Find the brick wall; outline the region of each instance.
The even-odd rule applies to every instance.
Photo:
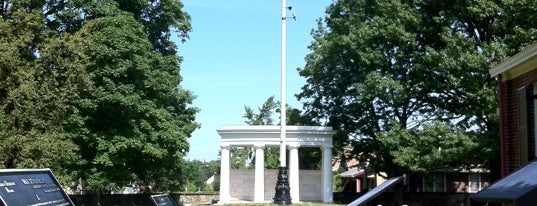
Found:
[[[503,141],[503,150],[504,166],[502,169],[503,174],[508,174],[522,166],[520,163],[520,143],[518,127],[519,115],[518,117],[519,108],[517,100],[517,90],[524,87],[526,88],[527,109],[528,125],[528,156],[530,160],[535,158],[535,140],[534,136],[535,134],[534,107],[533,100],[534,102],[533,91],[534,83],[537,82],[537,70],[533,71],[511,80],[503,81],[502,95],[501,98],[503,105],[501,104],[503,129],[502,133]]]

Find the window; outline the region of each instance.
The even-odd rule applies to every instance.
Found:
[[[475,193],[481,190],[481,181],[480,174],[476,173],[470,173],[468,174],[468,178],[469,184],[468,182],[469,187],[468,188],[468,192],[473,193]]]
[[[435,174],[434,179],[434,192],[444,192],[445,190],[445,175],[443,174]]]
[[[441,173],[437,173],[425,178],[424,179],[424,191],[427,192],[445,192],[445,174]]]

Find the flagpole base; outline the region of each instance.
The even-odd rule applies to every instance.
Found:
[[[288,175],[288,171],[287,167],[280,167],[279,169],[277,181],[275,189],[275,195],[273,199],[275,204],[282,205],[290,205],[292,204],[290,194],[289,180]]]

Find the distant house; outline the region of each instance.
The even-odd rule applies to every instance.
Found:
[[[487,202],[508,203],[519,206],[524,205],[534,205],[537,200],[537,162],[537,152],[536,148],[537,140],[537,134],[536,130],[537,116],[537,43],[526,48],[526,49],[507,59],[497,66],[490,70],[491,76],[496,77],[498,81],[499,104],[500,114],[500,141],[501,163],[501,173],[503,178],[489,187],[471,197],[474,201]]]
[[[444,168],[429,171],[428,175],[424,176],[410,176],[408,180],[408,188],[409,192],[435,192],[458,193],[475,193],[490,185],[489,170],[480,168],[468,169],[462,169]]]
[[[380,175],[373,171],[365,169],[367,167],[354,167],[338,175],[342,178],[345,178],[344,187],[343,192],[357,192],[355,193],[365,192],[371,189],[376,187],[381,184],[387,179],[382,176],[387,176],[383,173],[380,173]]]
[[[344,171],[337,175],[341,178],[344,178],[343,187],[343,192],[357,192],[355,193],[365,192],[383,183],[387,179],[382,176],[384,175],[379,175],[374,171],[367,169],[367,164],[360,163],[359,161],[352,157],[352,153],[350,148],[345,148],[344,151],[345,158],[343,159],[337,157],[332,159],[332,171],[335,172],[341,169]],[[385,175],[384,173],[380,173]]]
[[[489,177],[490,171],[482,168],[477,167],[470,169],[462,169],[444,168],[429,171],[428,175],[424,176],[420,176],[414,175],[408,176],[407,187],[409,192],[436,192],[459,193],[475,193],[490,185],[490,179]],[[367,169],[367,164],[361,164],[355,159],[350,156],[350,149],[345,149],[345,161],[342,162],[340,158],[334,158],[332,171],[336,171],[340,168],[347,169],[337,176],[344,178],[344,187],[343,192],[354,192],[358,193],[365,192],[379,185],[385,181],[386,174],[382,172],[378,175],[375,171]]]

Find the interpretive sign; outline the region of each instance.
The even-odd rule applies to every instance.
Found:
[[[372,200],[374,198],[397,183],[402,182],[404,178],[401,176],[399,177],[394,177],[389,179],[385,181],[380,185],[374,188],[357,199],[346,206],[361,206]]]
[[[64,191],[52,173],[50,169],[0,169],[0,198],[2,206],[75,206],[68,196]]]
[[[159,195],[152,195],[151,198],[153,202],[156,206],[176,206],[176,205],[172,199],[168,194],[161,194]]]

